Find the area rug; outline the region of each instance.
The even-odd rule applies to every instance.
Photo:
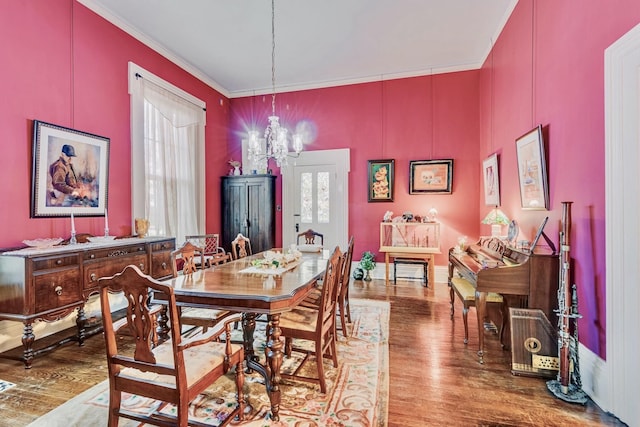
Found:
[[[276,422],[269,419],[270,407],[262,377],[256,373],[245,376],[245,392],[247,403],[244,422],[232,421],[230,425],[255,426],[372,426],[383,427],[387,425],[388,374],[388,338],[389,302],[352,299],[351,303],[352,323],[348,328],[348,339],[338,330],[338,367],[334,368],[329,360],[325,364],[325,373],[327,377],[327,394],[321,394],[317,385],[298,381],[283,380],[281,385],[282,399],[280,410],[280,421]],[[27,427],[42,427],[103,426],[107,425],[108,384],[105,380],[34,421]],[[191,416],[198,421],[214,426],[219,425],[235,402],[233,376],[223,378],[196,399],[190,407]],[[152,410],[169,413],[174,411],[173,407],[138,396],[124,394],[122,403],[131,410],[144,411]],[[263,355],[264,341],[264,322],[258,322],[256,330],[256,355]],[[284,361],[282,370],[287,371],[296,366],[298,359],[293,357]],[[142,424],[121,418],[119,427],[136,427]],[[316,363],[308,363],[311,368]]]

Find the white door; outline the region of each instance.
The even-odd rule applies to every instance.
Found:
[[[295,161],[289,160],[289,165],[282,167],[283,181],[283,247],[287,247],[292,243],[297,243],[297,235],[309,229],[319,232],[324,235],[324,247],[330,250],[336,246],[345,247],[348,240],[348,191],[349,149],[340,149],[303,152]]]
[[[640,291],[637,284],[640,279],[640,266],[638,262],[640,225],[640,220],[637,213],[640,208],[640,173],[637,167],[640,159],[638,118],[640,114],[640,24],[605,50],[605,109],[606,253],[606,369],[596,365],[592,389],[595,398],[610,399],[599,405],[630,426],[640,426],[640,407],[637,403],[640,392],[640,372],[637,361],[640,350],[640,310]]]

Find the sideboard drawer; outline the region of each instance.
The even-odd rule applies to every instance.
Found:
[[[32,261],[33,269],[35,271],[39,271],[57,268],[74,265],[78,265],[79,263],[77,254],[68,254],[66,255],[61,255],[45,257],[34,258]]]
[[[171,251],[165,251],[163,252],[152,253],[152,267],[151,276],[156,279],[161,279],[166,278],[172,276],[173,272],[171,264]]]
[[[34,276],[35,312],[41,312],[83,301],[80,277],[80,267],[63,269],[53,272]]]
[[[132,255],[139,254],[146,254],[146,247],[143,241],[139,245],[132,245],[124,246],[113,248],[108,248],[92,250],[85,253],[84,257],[85,261],[89,261],[103,259],[109,259],[109,260],[118,258],[123,257],[128,257]]]
[[[153,252],[166,251],[171,251],[175,249],[175,239],[170,239],[172,240],[168,240],[160,242],[152,243],[151,246],[151,251]]]
[[[138,267],[143,273],[148,274],[149,270],[146,253],[142,253],[142,254],[131,256],[113,258],[109,260],[109,262],[86,263],[84,270],[84,289],[98,288],[98,279],[102,277],[108,277],[120,272],[128,265],[132,264]]]

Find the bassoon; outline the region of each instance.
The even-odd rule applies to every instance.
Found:
[[[559,367],[558,380],[560,384],[561,391],[566,394],[569,392],[569,387],[571,379],[570,352],[571,330],[570,321],[572,317],[572,308],[569,302],[571,295],[570,254],[571,212],[571,206],[572,202],[562,202],[562,227],[560,235],[560,271],[558,295],[559,311],[558,315],[559,329],[558,337],[559,359]]]

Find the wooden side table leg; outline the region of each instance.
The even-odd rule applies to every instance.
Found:
[[[35,340],[35,336],[33,332],[33,327],[31,321],[25,321],[24,323],[22,339],[23,349],[23,361],[26,369],[30,369],[32,367],[32,363],[34,356],[33,348],[33,344]]]
[[[385,254],[385,285],[388,286],[389,284],[389,261],[390,257],[388,252],[386,253]]]
[[[476,291],[476,308],[478,328],[479,340],[479,346],[478,355],[480,364],[484,363],[483,357],[484,355],[484,321],[486,314],[486,302],[487,292],[480,292]]]
[[[434,256],[430,254],[427,258],[428,266],[428,284],[430,284],[435,287],[435,271],[434,260]]]

